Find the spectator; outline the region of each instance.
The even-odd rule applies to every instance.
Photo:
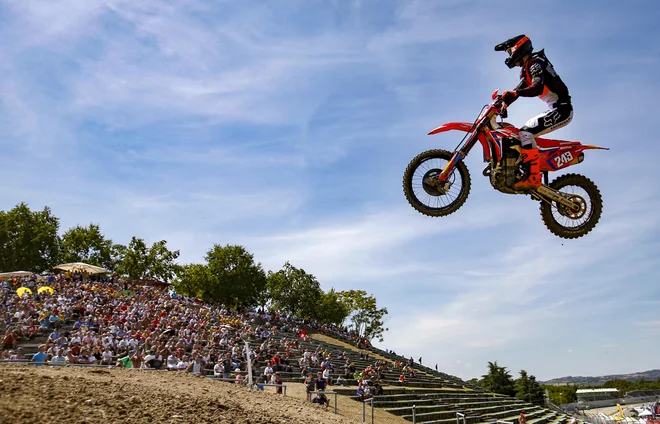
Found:
[[[47,346],[43,344],[38,347],[38,351],[37,353],[33,355],[32,361],[36,363],[36,366],[42,365],[46,362],[47,356],[45,352]]]
[[[311,392],[314,391],[315,385],[315,381],[313,377],[313,375],[310,371],[304,381],[304,382],[306,389],[306,397],[307,401],[311,401]]]
[[[244,383],[244,376],[241,374],[241,370],[238,368],[237,367],[234,371],[235,375],[235,384],[240,384]]]
[[[216,363],[214,366],[213,370],[214,374],[214,377],[218,378],[222,378],[223,377],[224,369],[221,363]]]
[[[321,393],[317,393],[315,397],[312,399],[312,403],[317,403],[326,408],[330,405],[330,400],[325,396],[326,395]]]
[[[278,394],[282,394],[283,390],[282,384],[283,384],[279,373],[275,373],[275,377],[274,384],[278,385],[276,388],[276,393]]]

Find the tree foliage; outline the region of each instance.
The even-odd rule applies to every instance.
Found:
[[[563,386],[546,385],[541,387],[544,390],[548,389],[548,394],[551,402],[557,405],[565,404],[570,403],[577,401],[577,386],[573,385]]]
[[[68,230],[62,235],[60,245],[60,261],[65,263],[78,262],[82,262],[102,267],[113,271],[118,265],[117,257],[119,253],[116,246],[111,240],[106,238],[102,233],[98,224],[89,224],[88,227],[77,226]]]
[[[488,374],[481,376],[483,377],[480,383],[481,387],[491,392],[509,396],[515,396],[514,382],[512,377],[506,367],[502,367],[497,364],[497,361],[494,362],[488,362]]]
[[[231,245],[221,246],[216,244],[206,255],[208,280],[202,285],[200,293],[203,299],[212,300],[233,308],[242,308],[254,306],[258,303],[260,293],[266,289],[266,275],[260,263],[255,263],[253,254],[247,251],[242,245]],[[197,275],[202,277],[203,273],[200,268]]]
[[[318,319],[320,316],[319,312],[323,294],[318,281],[314,275],[306,273],[303,269],[296,268],[287,261],[281,270],[275,272],[269,271],[267,278],[267,285],[272,304],[275,308],[285,313],[309,319]]]
[[[173,282],[173,287],[176,293],[180,294],[187,297],[198,297],[208,301],[212,301],[207,287],[208,281],[211,279],[208,267],[204,264],[189,264],[178,267],[176,274],[176,278]]]
[[[142,279],[156,279],[168,282],[173,278],[179,266],[175,262],[179,255],[179,251],[170,251],[167,247],[167,242],[163,240],[156,242],[149,248],[143,239],[133,236],[123,255],[123,258],[119,266],[120,274],[127,275],[131,278]]]
[[[320,304],[320,316],[317,318],[322,322],[332,324],[341,325],[349,315],[350,311],[349,306],[343,301],[338,293],[333,289],[323,294]]]
[[[33,211],[24,203],[20,203],[8,212],[0,211],[0,271],[27,271],[42,272],[47,271],[57,264],[59,253],[59,239],[58,235],[59,219],[52,214],[50,208],[46,207],[41,211]]]
[[[364,291],[323,291],[315,276],[286,262],[280,271],[266,273],[243,246],[215,244],[206,254],[204,264],[190,264],[182,266],[176,263],[180,251],[169,249],[165,240],[158,241],[148,246],[144,239],[134,236],[127,245],[117,244],[103,234],[99,224],[91,223],[87,226],[76,225],[59,236],[59,221],[47,206],[41,211],[33,211],[23,202],[9,211],[0,211],[0,271],[33,271],[42,274],[61,262],[83,262],[115,271],[121,276],[137,279],[156,279],[168,282],[173,280],[175,291],[188,297],[197,297],[237,309],[269,305],[284,313],[329,324],[342,325],[348,317],[362,338],[382,338],[387,309],[378,307],[375,298]]]
[[[524,370],[520,370],[520,378],[515,381],[514,385],[516,398],[524,401],[530,403],[540,406],[544,406],[544,393],[543,389],[536,380],[535,376],[526,374],[528,373]]]
[[[338,293],[339,297],[348,307],[350,320],[353,324],[354,329],[360,336],[370,340],[376,338],[383,342],[383,333],[388,330],[384,325],[384,319],[388,312],[386,308],[378,308],[375,297],[369,295],[363,290],[351,290],[347,291],[342,291]]]

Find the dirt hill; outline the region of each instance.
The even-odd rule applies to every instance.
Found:
[[[306,423],[353,423],[354,421],[333,413],[332,409],[324,410],[301,399],[265,391],[250,391],[245,387],[238,387],[230,383],[218,382],[189,374],[105,368],[85,369],[70,367],[38,367],[13,364],[0,366],[0,424],[30,424],[65,423],[69,424],[118,423],[132,424],[143,423],[192,423],[271,424]]]

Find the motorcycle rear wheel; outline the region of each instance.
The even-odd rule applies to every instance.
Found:
[[[435,217],[447,216],[459,209],[466,201],[470,191],[471,183],[469,171],[462,161],[457,164],[447,180],[450,186],[446,194],[425,182],[427,178],[439,175],[444,167],[451,159],[453,154],[447,150],[434,149],[422,153],[412,159],[405,171],[403,178],[403,189],[406,198],[413,208],[424,215]],[[458,190],[452,189],[458,184]],[[460,182],[455,182],[458,175]],[[428,200],[427,204],[423,200]]]
[[[550,203],[542,201],[540,207],[541,216],[544,223],[551,232],[559,237],[567,239],[573,239],[581,237],[593,230],[602,215],[602,198],[598,187],[587,177],[577,174],[566,174],[556,178],[548,186],[572,197],[580,204],[580,208],[573,211],[569,210],[564,206],[555,202]],[[579,194],[567,187],[576,187],[584,192]]]

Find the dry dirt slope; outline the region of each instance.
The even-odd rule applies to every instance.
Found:
[[[99,368],[93,369],[24,366],[20,365],[0,365],[0,423],[40,424],[55,423],[69,424],[122,423],[130,424],[145,423],[193,423],[281,424],[298,423],[353,423],[353,421],[290,396],[284,397],[271,392],[249,391],[245,388],[190,375],[171,372],[161,372]]]

